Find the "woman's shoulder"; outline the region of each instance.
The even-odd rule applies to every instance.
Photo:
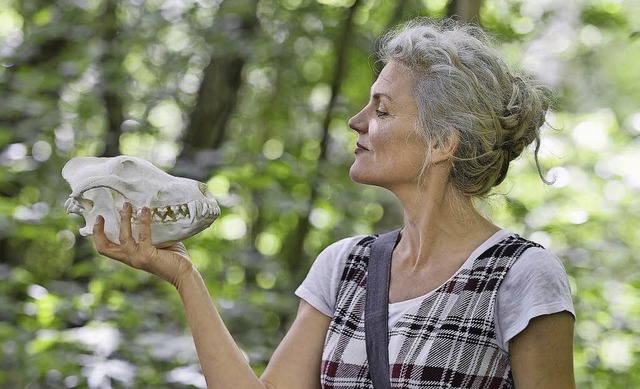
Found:
[[[566,270],[560,258],[551,251],[536,243],[513,233],[509,236],[514,236],[523,241],[531,244],[517,257],[507,272],[499,290],[499,295],[508,296],[515,301],[531,300],[532,303],[542,303],[542,300],[554,299],[559,296],[569,301],[571,300],[571,292],[569,280]]]
[[[318,255],[313,263],[309,272],[308,277],[318,277],[326,279],[331,279],[334,283],[336,278],[339,278],[350,254],[356,245],[366,237],[363,235],[359,235],[341,239],[329,245],[323,250]]]
[[[539,245],[536,245],[525,250],[513,264],[507,273],[498,291],[496,307],[496,327],[498,340],[504,350],[508,350],[508,341],[522,331],[534,317],[565,311],[570,312],[575,318],[575,311],[572,300],[572,295],[568,276],[561,260],[551,251]]]
[[[357,243],[361,241],[365,236],[360,235],[341,239],[327,246],[316,258],[304,281],[296,290],[295,294],[326,315],[331,317],[334,311],[338,287],[342,273],[349,255]]]
[[[545,277],[555,274],[564,278],[566,278],[566,271],[563,264],[558,256],[557,256],[551,251],[539,245],[536,245],[525,250],[513,265],[511,271],[515,273],[520,273],[523,277],[535,275]]]
[[[355,246],[357,244],[367,237],[366,235],[356,235],[354,236],[346,237],[332,243],[325,248],[317,257],[316,261],[329,259],[339,257],[346,257],[352,250]]]
[[[552,252],[533,240],[524,237],[516,233],[506,230],[500,230],[485,243],[495,246],[510,244],[516,244],[522,246],[523,250],[516,259],[508,273],[533,272],[558,272],[566,275],[564,267],[560,259]]]

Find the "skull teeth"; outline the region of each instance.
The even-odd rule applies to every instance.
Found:
[[[182,219],[189,219],[190,224],[194,221],[198,215],[203,217],[214,216],[217,212],[216,206],[196,200],[186,204],[174,205],[162,207],[152,208],[151,213],[152,221],[162,223],[176,222]],[[65,207],[68,213],[79,213],[84,209],[83,205],[74,199],[70,198],[65,203]],[[136,221],[140,219],[142,208],[132,211],[132,219]]]
[[[193,223],[198,216],[206,218],[211,216],[215,216],[218,211],[216,206],[205,202],[195,200],[185,204],[165,206],[151,209],[151,213],[152,221],[162,223],[176,222],[182,219],[189,219],[189,223]],[[70,197],[65,202],[65,208],[67,213],[74,213],[81,214],[87,207],[92,205],[91,201],[85,200],[86,204],[75,198]],[[137,221],[140,219],[142,208],[132,211],[132,220]]]
[[[190,216],[190,222],[192,222],[195,220],[196,214],[196,201],[192,201],[187,204],[187,212]]]
[[[80,203],[76,200],[72,198],[68,198],[65,202],[65,206],[67,214],[68,213],[80,213],[82,209]]]
[[[175,222],[181,219],[188,218],[192,223],[195,219],[199,215],[206,217],[215,215],[216,211],[215,206],[207,203],[203,203],[199,201],[192,201],[186,204],[185,204],[154,208],[152,210],[152,217],[155,222]]]

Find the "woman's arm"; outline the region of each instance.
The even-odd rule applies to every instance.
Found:
[[[221,388],[319,388],[320,367],[323,344],[330,319],[307,303],[302,299],[296,318],[290,329],[272,357],[270,363],[259,381],[240,352],[217,311],[199,274],[194,270],[192,277],[184,282],[179,289],[204,374],[210,387]]]
[[[571,389],[575,388],[573,364],[573,338],[574,318],[568,311],[556,313],[537,317],[531,320],[526,328],[509,342],[509,347],[514,380],[516,389]]]
[[[267,388],[302,388],[309,389],[320,388],[320,367],[325,338],[331,319],[303,300],[301,300],[296,319],[273,355],[270,362],[261,378]]]
[[[303,301],[292,327],[275,353],[261,381],[257,378],[225,326],[210,296],[202,278],[189,259],[183,245],[177,244],[166,249],[158,249],[151,245],[150,211],[144,208],[140,218],[140,232],[137,244],[131,234],[131,207],[127,203],[121,213],[120,244],[110,243],[104,232],[104,220],[98,217],[94,230],[94,242],[99,253],[124,263],[132,267],[149,272],[173,284],[179,293],[183,303],[202,369],[209,387],[222,388],[287,388],[291,387],[312,388],[319,386],[319,371],[323,342],[330,319]]]

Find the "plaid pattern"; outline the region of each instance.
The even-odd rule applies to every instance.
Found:
[[[434,389],[439,388],[472,388],[476,389],[513,388],[509,357],[498,346],[495,333],[494,312],[497,291],[507,271],[519,256],[527,249],[538,245],[516,235],[511,235],[485,251],[474,262],[471,268],[462,270],[422,301],[418,308],[408,312],[389,330],[390,370],[392,388]],[[369,374],[364,331],[364,312],[368,263],[371,244],[378,236],[374,235],[364,238],[355,245],[349,256],[340,281],[335,312],[325,342],[321,373],[322,388],[334,388],[364,389],[373,387]]]

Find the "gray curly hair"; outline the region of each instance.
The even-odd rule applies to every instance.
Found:
[[[545,183],[538,157],[540,142],[540,127],[544,124],[551,97],[549,89],[522,75],[517,75],[508,67],[494,47],[491,38],[479,27],[449,19],[441,20],[418,18],[386,33],[381,40],[377,56],[382,62],[397,61],[411,69],[416,81],[414,92],[418,107],[418,122],[416,126],[419,134],[429,145],[437,147],[448,143],[456,130],[459,135],[459,142],[453,157],[451,182],[465,196],[484,196],[505,179],[510,162],[519,156],[525,147],[535,142],[534,156],[538,172]]]

